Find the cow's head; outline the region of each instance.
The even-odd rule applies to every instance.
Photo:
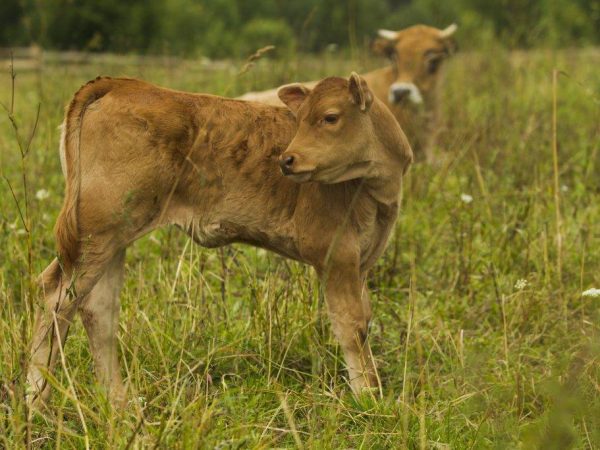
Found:
[[[296,135],[279,160],[282,173],[297,182],[316,181],[327,183],[337,183],[353,179],[372,176],[374,167],[391,153],[398,152],[401,163],[412,159],[412,153],[404,135],[394,117],[385,105],[375,98],[364,79],[353,72],[349,79],[334,77],[324,79],[311,90],[300,84],[287,85],[279,89],[278,96],[296,116],[298,127]]]
[[[445,60],[456,51],[457,47],[453,37],[458,26],[453,24],[443,30],[423,25],[413,26],[400,31],[378,30],[378,36],[372,44],[372,48],[375,53],[386,56],[391,60],[394,73],[394,82],[390,85],[388,93],[388,102],[392,105],[408,102],[415,104],[420,104],[429,92],[433,91],[439,77],[439,70]]]

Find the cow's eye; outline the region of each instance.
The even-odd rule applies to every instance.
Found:
[[[326,124],[328,124],[332,125],[337,123],[339,119],[339,116],[336,114],[326,114],[323,120]]]
[[[429,74],[433,74],[437,72],[442,61],[442,58],[433,58],[427,61],[427,71]]]

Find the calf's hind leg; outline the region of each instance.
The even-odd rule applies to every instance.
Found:
[[[120,303],[119,296],[123,283],[125,250],[117,253],[109,263],[104,274],[88,295],[84,298],[79,306],[79,312],[89,340],[90,349],[94,360],[95,369],[99,382],[106,388],[110,401],[116,406],[123,403],[126,399],[126,391],[121,378],[118,350],[117,331],[118,331]]]
[[[68,282],[59,265],[58,259],[54,259],[41,275],[41,282],[44,299],[42,306],[36,306],[36,315],[28,373],[28,383],[31,390],[29,398],[33,401],[41,398],[46,401],[50,391],[45,374],[46,370],[51,373],[55,365],[59,347],[64,344],[75,309],[73,300],[67,292]]]
[[[62,271],[56,258],[42,274],[42,284],[44,299],[44,307],[37,310],[31,349],[31,355],[28,372],[28,381],[31,392],[29,398],[32,403],[39,399],[46,400],[49,394],[49,386],[46,379],[45,372],[52,373],[56,363],[59,350],[64,346],[70,324],[79,302],[88,295],[105,271],[109,263],[113,259],[115,252],[109,240],[90,240],[86,245],[86,251],[73,270],[73,276]]]

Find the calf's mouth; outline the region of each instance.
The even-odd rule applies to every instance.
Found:
[[[282,170],[282,173],[288,178],[295,182],[300,183],[310,181],[314,172],[313,170],[308,171],[294,172],[289,172],[287,173]]]

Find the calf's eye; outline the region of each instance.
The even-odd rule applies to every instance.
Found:
[[[323,119],[326,124],[334,124],[338,122],[339,118],[339,116],[334,114],[328,114]]]

